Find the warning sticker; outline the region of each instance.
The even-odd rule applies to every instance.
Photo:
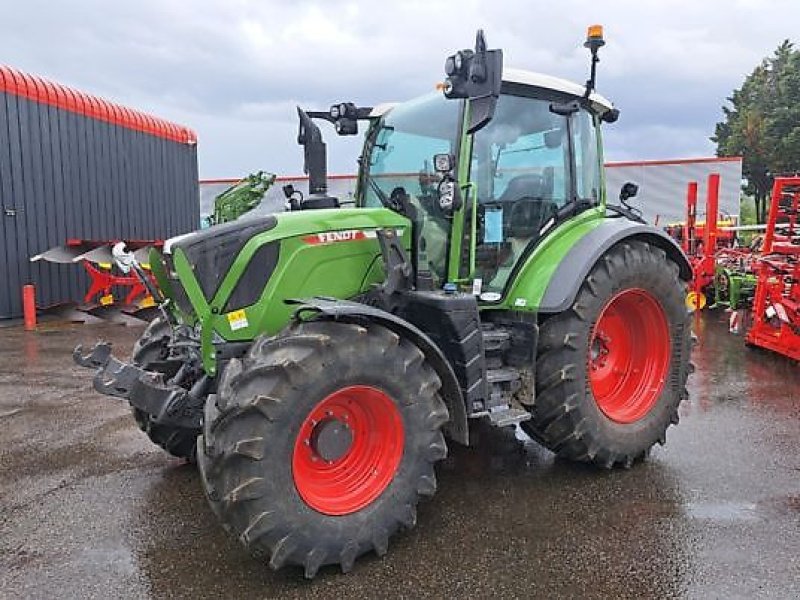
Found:
[[[231,330],[234,331],[248,327],[249,324],[244,309],[228,312],[226,316],[230,326]]]

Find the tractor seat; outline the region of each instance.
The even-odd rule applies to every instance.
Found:
[[[520,175],[512,179],[498,200],[500,204],[505,206],[504,215],[504,230],[507,237],[526,239],[537,237],[542,227],[557,212],[557,207],[552,201],[553,180],[552,168],[546,170],[544,175],[534,174]]]
[[[554,203],[546,200],[534,200],[526,201],[522,200],[515,203],[511,206],[506,227],[508,237],[528,239],[538,237],[541,230],[548,221],[556,215],[557,207]]]

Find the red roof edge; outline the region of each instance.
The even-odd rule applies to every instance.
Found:
[[[675,165],[728,162],[742,161],[744,159],[739,156],[725,157],[704,157],[694,158],[670,159],[628,161],[610,162],[605,163],[606,167],[622,167],[643,166],[641,167],[652,166]]]
[[[109,102],[105,100],[44,79],[36,76],[25,74],[8,66],[0,65],[0,91],[71,112],[140,132],[184,144],[193,145],[197,143],[197,136],[191,129],[142,112]]]

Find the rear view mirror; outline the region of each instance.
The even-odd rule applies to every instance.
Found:
[[[625,203],[629,198],[635,197],[638,193],[638,185],[631,182],[627,182],[622,186],[619,197],[621,202]]]

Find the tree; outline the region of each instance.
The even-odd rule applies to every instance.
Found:
[[[743,174],[748,181],[745,191],[754,197],[757,217],[760,222],[765,222],[767,202],[774,175],[800,171],[800,52],[786,39],[775,51],[773,56],[764,59],[745,80],[741,88],[734,90],[731,96],[727,99],[731,106],[723,106],[724,120],[716,124],[714,136],[709,139],[717,144],[717,156],[743,156]]]

